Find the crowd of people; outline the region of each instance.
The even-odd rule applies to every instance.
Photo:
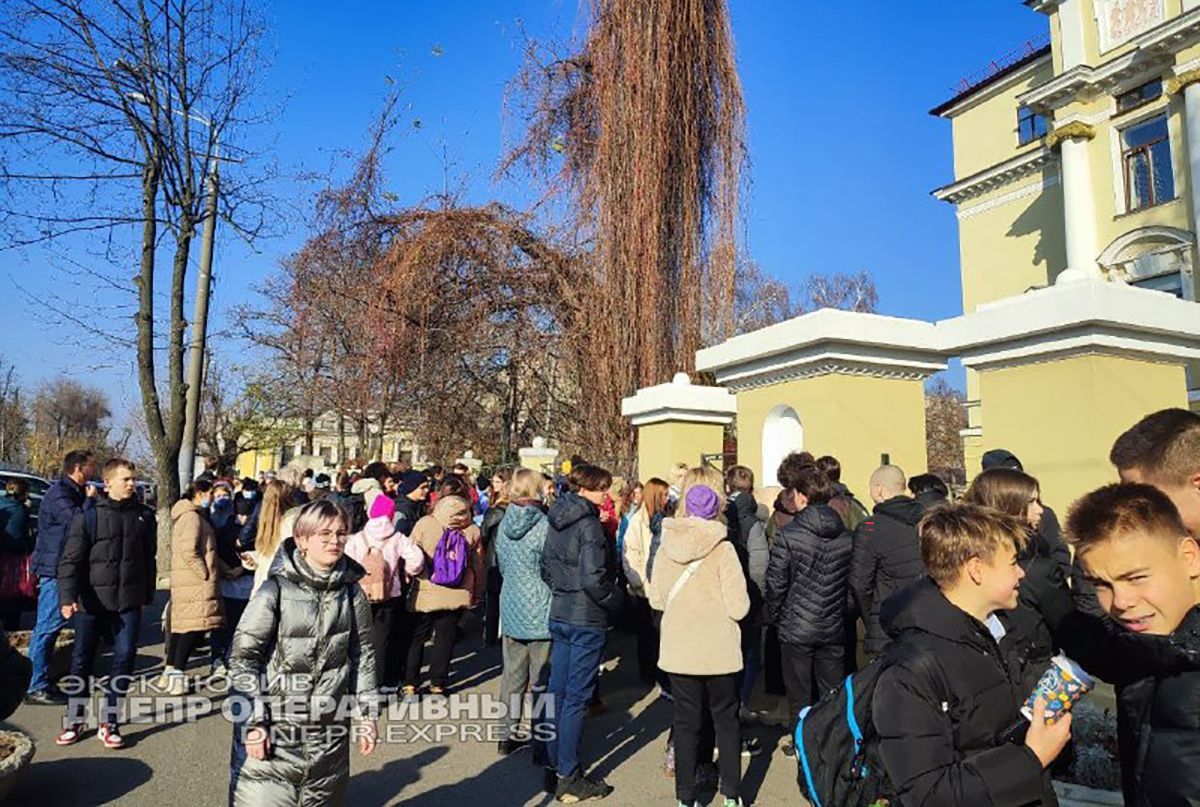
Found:
[[[618,625],[635,635],[637,673],[673,711],[663,762],[679,804],[692,807],[705,789],[717,789],[726,807],[742,804],[742,760],[767,750],[743,728],[762,719],[758,690],[783,699],[791,726],[779,751],[806,767],[802,716],[863,673],[873,682],[871,717],[887,779],[902,804],[1054,804],[1050,779],[1071,756],[1071,715],[1051,722],[1038,701],[1029,720],[1019,711],[1055,657],[1063,653],[1117,688],[1122,783],[1129,805],[1186,804],[1200,792],[1200,500],[1200,414],[1167,409],[1143,419],[1117,440],[1111,456],[1122,481],[1089,493],[1073,505],[1063,527],[1042,500],[1041,486],[1010,451],[990,450],[968,489],[957,497],[938,476],[883,465],[871,474],[864,504],[842,481],[838,459],[796,452],[783,459],[775,487],[758,487],[751,469],[674,466],[669,479],[626,480],[577,457],[556,478],[522,467],[473,476],[467,467],[415,469],[376,462],[332,477],[292,467],[254,479],[229,480],[210,466],[171,508],[170,600],[162,619],[167,648],[158,687],[176,696],[190,691],[189,661],[207,641],[211,675],[227,677],[254,707],[234,727],[229,798],[235,804],[339,803],[348,783],[350,745],[369,755],[377,745],[380,704],[445,697],[453,690],[455,650],[465,612],[481,611],[484,647],[500,646],[502,703],[516,705],[505,715],[499,755],[529,750],[549,792],[564,803],[604,798],[614,791],[580,756],[611,629]],[[72,679],[90,683],[99,642],[111,642],[113,659],[95,732],[106,747],[122,748],[120,702],[129,685],[143,610],[155,600],[155,514],[135,496],[135,468],[122,458],[104,463],[97,486],[92,455],[72,451],[40,506],[35,544],[5,527],[3,552],[30,552],[39,584],[27,703],[67,708],[58,745],[71,745],[87,734],[87,700],[58,690],[49,675],[50,649],[68,622],[75,628]],[[292,695],[293,675],[326,697],[357,696],[354,715],[294,717],[271,713],[267,697]],[[355,728],[325,734],[301,731],[307,721]]]

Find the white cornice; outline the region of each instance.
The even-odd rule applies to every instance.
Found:
[[[1044,147],[1017,156],[951,184],[935,190],[931,193],[939,200],[955,204],[984,194],[997,188],[1005,186],[1023,177],[1043,169],[1057,159],[1056,154],[1050,149]]]
[[[697,369],[713,372],[719,384],[738,390],[799,378],[835,373],[894,378],[925,378],[945,368],[947,358],[937,346],[938,338],[934,326],[928,322],[862,313],[823,309],[730,340],[697,353]]]
[[[1023,186],[997,197],[976,204],[960,206],[956,213],[958,220],[962,221],[987,212],[1023,198],[1040,194],[1049,188],[1059,185],[1061,181],[1060,177],[1056,174]]]
[[[1149,78],[1170,66],[1176,53],[1200,41],[1200,9],[1195,9],[1173,18],[1131,39],[1132,50],[1106,62],[1098,67],[1079,65],[1064,72],[1053,79],[1019,96],[1018,103],[1043,111],[1056,109],[1078,99],[1088,100],[1102,94],[1111,92],[1123,83],[1142,77]]]
[[[1102,354],[1130,356],[1154,361],[1177,362],[1200,359],[1200,305],[1159,292],[1098,280],[1086,280],[1072,283],[1063,283],[981,306],[975,312],[937,323],[943,350],[961,356],[964,366],[974,369],[1012,366],[1071,355]]]
[[[667,421],[682,422],[724,424],[731,423],[737,411],[736,398],[726,389],[720,387],[698,386],[692,385],[685,374],[678,374],[673,382],[640,389],[635,394],[622,400],[622,416],[630,418],[634,427]]]

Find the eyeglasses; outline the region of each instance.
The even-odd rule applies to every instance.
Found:
[[[314,534],[313,538],[320,540],[320,542],[326,545],[347,543],[348,533],[344,531],[340,531],[325,529]]]

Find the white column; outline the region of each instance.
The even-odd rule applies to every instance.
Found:
[[[1086,59],[1086,54],[1084,42],[1084,21],[1081,0],[1064,0],[1059,4],[1057,13],[1060,30],[1060,45],[1064,71],[1085,63]]]
[[[1059,282],[1089,276],[1098,276],[1096,243],[1095,200],[1092,188],[1088,155],[1088,140],[1083,137],[1067,137],[1061,141],[1061,164],[1067,261],[1067,271],[1059,275]]]
[[[1185,115],[1185,134],[1189,171],[1188,183],[1191,199],[1193,231],[1196,237],[1200,239],[1200,83],[1194,82],[1187,85],[1183,91]],[[1200,250],[1196,254],[1200,255]]]

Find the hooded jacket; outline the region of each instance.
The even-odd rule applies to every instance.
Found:
[[[484,573],[479,530],[472,522],[470,506],[463,498],[448,496],[439,499],[431,514],[423,518],[414,526],[411,538],[425,555],[424,570],[415,580],[409,610],[420,613],[464,609],[477,602],[484,580]],[[436,584],[430,580],[433,568],[433,559],[438,543],[446,529],[457,529],[462,531],[471,550],[465,573],[460,585],[453,588]]]
[[[57,578],[61,558],[71,524],[83,507],[86,497],[82,487],[64,475],[54,482],[46,492],[39,507],[36,540],[31,566],[34,574],[40,577]]]
[[[933,807],[967,805],[1003,807],[1057,803],[1050,782],[1033,750],[1008,738],[1024,720],[1019,711],[1027,695],[1018,675],[986,626],[949,602],[932,580],[924,579],[888,600],[881,617],[886,631],[909,651],[880,673],[873,696],[873,721],[880,737],[880,751],[891,782],[897,787],[901,804]],[[937,662],[924,668],[910,660],[921,654]]]
[[[177,634],[208,631],[224,625],[224,611],[219,582],[220,574],[215,532],[206,515],[191,501],[182,498],[171,509],[172,526],[171,541],[171,581],[170,630]]]
[[[548,513],[549,528],[540,566],[541,577],[552,591],[550,618],[572,625],[586,627],[607,627],[610,616],[618,613],[623,603],[623,595],[616,583],[616,559],[615,543],[607,540],[599,519],[599,512],[596,506],[576,493],[567,491],[554,502]]]
[[[524,641],[550,640],[549,621],[551,591],[541,576],[540,565],[549,526],[546,514],[539,505],[531,503],[510,503],[506,509],[497,531],[495,553],[499,569],[504,581],[500,594],[500,625],[503,636]]]
[[[154,513],[132,497],[119,501],[101,498],[94,504],[96,535],[89,535],[86,525],[88,520],[81,511],[72,521],[58,570],[60,606],[78,603],[87,613],[119,612],[143,607],[151,603],[156,589],[156,523]]]
[[[235,690],[253,703],[249,724],[294,727],[339,723],[340,698],[352,694],[370,702],[376,691],[376,667],[370,606],[357,583],[363,574],[360,566],[343,556],[327,576],[318,575],[302,558],[293,539],[286,540],[272,564],[269,578],[248,604],[234,635],[231,659],[231,681]],[[349,737],[287,730],[275,733],[270,757],[262,762],[245,758],[240,731],[235,731],[235,763],[233,775],[234,805],[341,803],[349,777]],[[306,714],[299,704],[318,703],[318,699],[333,698],[333,714],[325,701],[325,714]]]
[[[687,517],[664,519],[662,527],[662,539],[648,591],[651,608],[663,611],[660,633],[659,668],[670,673],[692,675],[720,675],[734,673],[742,670],[741,633],[738,621],[745,617],[751,607],[745,577],[734,546],[725,540],[727,527],[717,521]],[[670,593],[693,563],[697,564],[669,603]]]
[[[370,520],[364,530],[354,534],[348,539],[345,550],[346,555],[361,565],[370,550],[381,553],[387,581],[386,588],[386,596],[388,599],[402,597],[403,584],[406,579],[420,574],[424,567],[424,553],[410,537],[394,529],[390,534],[375,534]]]
[[[29,511],[25,503],[0,492],[0,551],[12,554],[26,555],[33,549],[31,536]]]
[[[770,515],[766,508],[759,505],[751,493],[738,491],[729,498],[726,508],[729,537],[737,553],[747,585],[751,605],[748,615],[754,620],[760,619],[764,593],[766,569],[768,564],[769,548],[767,537],[766,522]]]
[[[777,628],[781,641],[795,645],[808,645],[841,643],[844,639],[852,545],[852,539],[836,511],[826,505],[814,504],[806,507],[778,532],[771,548],[767,572],[766,605],[769,618]]]
[[[905,496],[899,496],[877,504],[872,516],[860,523],[854,534],[851,579],[851,588],[865,627],[864,648],[871,655],[881,652],[889,641],[881,625],[879,615],[881,605],[891,594],[911,584],[924,573],[916,527],[926,510],[918,500]]]

